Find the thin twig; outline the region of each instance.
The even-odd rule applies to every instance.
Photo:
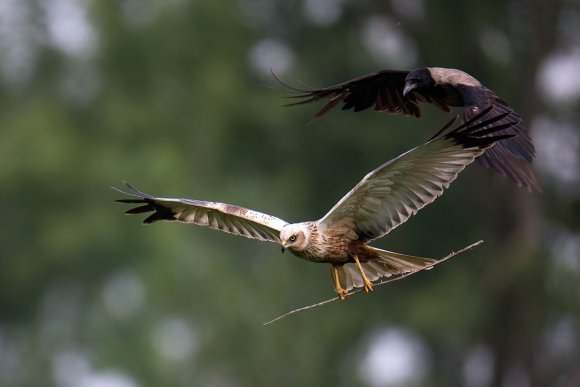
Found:
[[[374,288],[382,285],[400,280],[415,274],[421,271],[429,269],[454,257],[455,256],[472,249],[483,243],[483,239],[455,252],[452,252],[432,265],[394,277],[381,281],[373,285]],[[271,324],[293,314],[310,309],[315,308],[334,301],[341,300],[338,296],[315,304],[295,309],[284,314],[274,319],[264,323],[263,326]],[[347,297],[362,292],[364,289],[356,289],[346,294]]]

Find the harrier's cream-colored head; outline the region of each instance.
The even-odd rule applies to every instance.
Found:
[[[287,248],[296,251],[301,251],[305,249],[308,244],[308,240],[309,232],[307,226],[303,223],[298,223],[294,224],[289,224],[284,226],[280,232],[280,238],[282,246],[282,253]]]

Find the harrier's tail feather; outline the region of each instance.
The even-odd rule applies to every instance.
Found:
[[[395,276],[424,269],[436,263],[434,259],[412,256],[383,250],[367,246],[365,253],[366,257],[361,257],[361,265],[368,279],[373,282],[385,277]],[[347,263],[338,267],[339,279],[342,286],[349,291],[354,288],[364,287],[362,276],[355,263]]]

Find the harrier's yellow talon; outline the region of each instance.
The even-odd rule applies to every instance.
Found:
[[[367,277],[363,269],[357,256],[354,256],[354,259],[357,266],[362,277],[364,285],[364,290],[367,294],[368,293],[373,291],[373,287],[372,283]]]
[[[334,287],[337,294],[341,300],[346,300],[348,297],[348,291],[341,286],[338,274],[338,271],[334,265],[331,265],[331,270],[333,282]]]
[[[364,289],[366,293],[372,292],[373,291],[373,287],[371,282],[367,280],[366,280],[364,285]]]

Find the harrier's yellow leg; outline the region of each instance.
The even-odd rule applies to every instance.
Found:
[[[338,272],[338,270],[335,265],[331,265],[331,272],[333,283],[334,288],[341,300],[346,300],[347,298],[348,291],[341,287]]]
[[[357,256],[353,256],[353,257],[362,277],[364,284],[364,289],[367,293],[374,290],[371,282],[367,277],[363,269]]]

